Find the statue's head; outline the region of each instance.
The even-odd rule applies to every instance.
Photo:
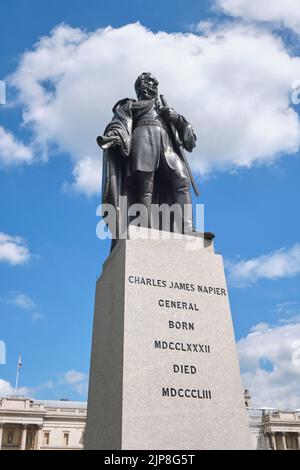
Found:
[[[158,86],[159,82],[158,81],[153,74],[143,72],[137,79],[135,83],[135,89],[137,96],[139,100],[148,100],[156,98],[158,95]]]

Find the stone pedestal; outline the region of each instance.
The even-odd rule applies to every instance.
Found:
[[[129,240],[121,240],[105,263],[102,275],[97,282],[87,419],[86,449],[176,449],[251,449],[249,428],[246,414],[222,257],[215,254],[211,243],[204,245],[203,240],[185,236],[171,240],[154,240],[136,239],[132,232]]]

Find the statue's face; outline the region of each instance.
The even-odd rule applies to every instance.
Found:
[[[154,76],[152,74],[148,73],[144,73],[139,77],[138,82],[136,88],[137,96],[139,100],[150,100],[156,98],[158,95],[158,82]]]

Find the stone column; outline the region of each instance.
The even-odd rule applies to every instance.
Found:
[[[287,450],[286,435],[286,433],[282,433],[282,440],[283,450]]]
[[[27,425],[23,425],[21,440],[21,445],[20,450],[25,450],[26,446],[27,427]]]
[[[297,438],[298,446],[298,450],[300,450],[300,433],[298,433]]]
[[[274,433],[270,433],[271,445],[272,450],[276,450],[276,441]]]
[[[41,445],[42,441],[42,425],[39,425],[37,429],[35,441],[35,450],[40,450]]]
[[[2,447],[2,442],[3,430],[3,426],[4,425],[0,424],[0,451]]]

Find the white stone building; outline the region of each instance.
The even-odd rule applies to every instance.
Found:
[[[57,401],[50,401],[32,400],[28,398],[20,397],[8,397],[6,398],[0,398],[0,449],[5,450],[35,450],[39,449],[44,450],[78,450],[83,449],[84,434],[86,419],[86,410],[87,406],[85,402]]]
[[[87,402],[37,400],[21,397],[0,398],[0,449],[5,450],[81,450],[84,446],[84,437],[87,409]],[[250,396],[245,396],[245,402],[247,406],[252,442],[252,448],[256,450],[300,450],[300,410],[295,411],[268,409],[256,409],[250,407]]]
[[[248,412],[251,435],[252,439],[253,449],[262,450],[300,450],[300,410],[285,410],[248,408]]]

